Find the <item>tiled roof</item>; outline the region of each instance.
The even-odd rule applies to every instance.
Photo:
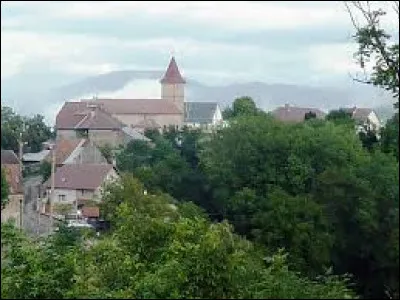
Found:
[[[174,103],[170,101],[163,99],[97,99],[95,103],[101,103],[103,108],[112,114],[179,114],[181,113]]]
[[[172,57],[166,72],[163,78],[162,78],[160,82],[164,84],[164,83],[171,84],[182,84],[186,83],[182,76],[181,75],[179,69],[177,65],[174,57]]]
[[[279,107],[273,111],[272,112],[273,116],[279,120],[285,122],[301,122],[305,120],[305,115],[310,112],[311,112],[315,113],[317,118],[321,119],[325,117],[325,113],[322,111],[318,109],[314,108],[306,108],[286,105],[282,107]]]
[[[96,108],[89,111],[75,127],[77,129],[119,129],[123,127],[123,124],[118,120],[112,116],[107,112],[100,108]]]
[[[56,129],[75,129],[77,125],[91,129],[111,129],[120,128],[119,121],[108,114],[181,114],[180,111],[172,101],[161,99],[98,99],[96,100],[83,100],[80,102],[66,102],[56,117]],[[92,114],[89,105],[97,105],[100,107],[95,110],[95,117],[90,118]]]
[[[350,113],[352,116],[352,118],[358,121],[366,121],[371,112],[373,112],[373,109],[369,108],[361,108],[353,107],[351,108],[344,108],[343,110]]]
[[[56,164],[59,165],[63,164],[64,162],[81,143],[86,140],[80,139],[75,139],[71,140],[63,139],[59,139],[61,140],[57,140],[55,147],[56,154]],[[47,161],[51,161],[52,157],[52,155],[51,150],[50,152],[46,158]]]
[[[94,190],[101,186],[107,175],[114,167],[110,164],[66,164],[56,170],[55,177],[55,188],[66,189],[83,189]],[[50,177],[45,184],[48,187],[50,187]]]
[[[1,153],[1,164],[18,164],[20,163],[18,158],[14,151],[10,150],[3,150],[2,148]]]
[[[208,124],[212,123],[214,115],[217,109],[218,105],[217,103],[207,102],[185,102],[185,122],[193,123]]]

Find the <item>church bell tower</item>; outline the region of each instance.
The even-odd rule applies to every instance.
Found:
[[[184,97],[185,97],[184,93],[186,81],[182,77],[177,65],[174,57],[172,57],[168,66],[167,70],[164,75],[160,82],[162,90],[161,93],[161,99],[166,100],[172,101],[183,113],[184,107]]]

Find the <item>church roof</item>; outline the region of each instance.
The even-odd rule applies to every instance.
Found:
[[[182,84],[186,83],[186,82],[181,75],[174,57],[172,57],[166,72],[163,78],[161,79],[161,83],[174,84]]]
[[[112,116],[108,116],[108,114],[150,114],[154,115],[161,114],[182,114],[173,102],[161,99],[98,99],[94,100],[83,100],[80,102],[66,102],[56,117],[56,129],[75,129],[77,126],[81,128],[86,126],[90,129],[103,129],[120,127],[117,121]],[[98,105],[100,109],[96,109],[95,116],[94,118],[90,118],[91,114],[89,107],[91,105]]]
[[[218,105],[217,103],[211,102],[185,102],[185,122],[192,123],[208,124],[212,123],[214,115],[217,109]]]

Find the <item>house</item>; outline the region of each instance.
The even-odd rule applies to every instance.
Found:
[[[279,107],[272,111],[272,115],[277,119],[283,122],[301,122],[305,120],[305,117],[307,113],[311,113],[315,114],[316,118],[319,119],[324,119],[326,114],[322,111],[316,108],[308,108],[292,106],[288,104],[284,104],[286,105]]]
[[[15,220],[16,224],[19,224],[20,220],[20,210],[24,197],[24,192],[23,187],[20,161],[16,155],[12,150],[1,150],[1,167],[4,171],[9,188],[9,200],[6,206],[1,211],[1,223],[11,219]]]
[[[361,108],[353,107],[351,108],[343,108],[343,110],[351,115],[352,119],[354,119],[356,123],[357,129],[357,131],[365,130],[366,129],[378,132],[381,127],[382,126],[378,116],[377,115],[373,109],[369,108]]]
[[[218,104],[213,102],[185,102],[185,125],[192,127],[206,127],[210,126],[222,125],[223,122],[222,115],[220,108]]]
[[[70,139],[82,134],[86,137],[100,141],[108,140],[114,143],[124,126],[134,129],[142,133],[146,128],[160,129],[167,128],[171,126],[181,127],[186,123],[190,125],[194,124],[201,120],[202,124],[212,125],[217,123],[222,122],[222,116],[217,103],[205,104],[197,102],[185,102],[185,86],[186,82],[179,70],[174,57],[172,57],[166,72],[160,81],[161,85],[161,99],[89,99],[73,102],[66,102],[56,117],[56,122],[57,138],[65,138]],[[91,127],[87,124],[91,118],[95,118],[98,113],[99,115],[98,119],[106,119],[105,115],[108,114],[107,126],[103,126],[99,129],[99,122],[90,123]],[[117,124],[114,120],[118,120],[121,124]],[[112,117],[114,121],[110,121]]]
[[[84,206],[86,202],[101,201],[101,190],[103,185],[107,182],[109,182],[118,177],[116,172],[111,164],[64,164],[63,166],[57,169],[54,175],[54,205],[61,204],[69,204],[74,211]],[[45,183],[47,191],[47,195],[51,197],[51,177]]]
[[[54,145],[55,153],[56,167],[60,167],[66,164],[107,164],[107,160],[95,144],[87,139],[70,139],[72,140],[60,139],[62,140],[57,140],[55,146]],[[45,160],[51,163],[52,159],[52,152],[50,151]]]
[[[135,139],[146,140],[147,138],[138,132],[134,132],[134,129],[130,129],[118,119],[102,107],[98,101],[94,102],[66,102],[61,110],[58,114],[56,120],[57,136],[57,140],[69,140],[85,138],[100,146],[108,144],[112,146],[117,146]]]

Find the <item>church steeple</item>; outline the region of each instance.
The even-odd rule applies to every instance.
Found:
[[[168,66],[167,70],[164,75],[160,82],[163,84],[185,84],[186,82],[181,75],[181,74],[178,67],[174,57],[172,57]]]
[[[182,77],[174,57],[172,56],[171,60],[165,73],[162,79],[160,80],[162,89],[161,94],[162,99],[169,101],[172,101],[183,113],[184,107],[184,87],[186,82]]]

